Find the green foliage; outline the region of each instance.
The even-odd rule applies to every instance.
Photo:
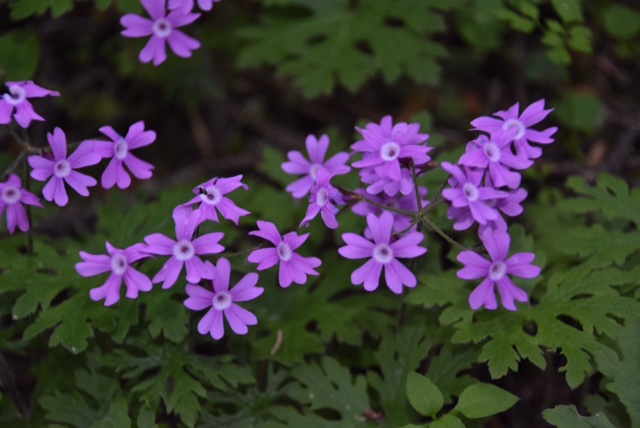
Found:
[[[457,412],[470,419],[475,419],[487,417],[504,411],[513,406],[519,399],[512,394],[494,385],[485,383],[477,383],[468,387],[460,394],[458,402],[452,412]]]
[[[600,100],[592,94],[580,92],[574,92],[567,95],[557,106],[556,112],[558,119],[566,126],[570,128],[587,132],[594,132],[598,127],[599,121],[603,111],[603,106]]]
[[[601,414],[588,417],[584,417],[579,414],[575,406],[567,406],[561,405],[552,409],[548,409],[543,412],[544,419],[551,424],[559,428],[614,428],[614,425],[609,421],[605,415]]]
[[[426,416],[433,416],[438,413],[444,404],[444,397],[436,385],[428,378],[416,372],[410,372],[407,378],[407,382],[406,386],[408,399],[412,407],[419,413]]]
[[[10,81],[16,81],[27,80],[33,77],[39,62],[40,52],[40,43],[35,33],[28,29],[18,29],[8,32],[0,36],[0,79]]]

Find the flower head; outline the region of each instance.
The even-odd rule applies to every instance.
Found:
[[[130,150],[146,146],[154,142],[157,134],[153,131],[144,131],[144,121],[139,121],[130,127],[125,137],[120,136],[111,126],[105,126],[100,128],[100,132],[111,138],[112,142],[102,141],[94,141],[95,145],[95,151],[103,158],[111,158],[109,163],[102,176],[101,181],[102,186],[106,189],[112,188],[115,184],[122,189],[129,187],[131,183],[131,179],[124,167],[125,164],[132,174],[139,179],[149,179],[152,175],[153,165],[141,160],[132,154]]]
[[[282,164],[282,168],[287,174],[302,175],[304,176],[290,184],[286,187],[286,191],[292,193],[293,198],[302,198],[309,193],[313,185],[317,183],[317,173],[320,168],[326,169],[331,176],[341,175],[349,172],[351,168],[345,164],[349,158],[349,154],[342,152],[337,153],[326,161],[324,161],[330,142],[328,135],[323,135],[318,139],[312,135],[306,137],[306,146],[310,161],[305,159],[301,152],[297,151],[290,151],[288,154],[289,161]]]
[[[216,340],[222,338],[224,334],[224,325],[223,321],[225,317],[235,334],[243,335],[248,332],[247,326],[257,324],[257,319],[254,314],[239,306],[235,303],[252,300],[261,295],[265,289],[256,286],[258,279],[258,273],[248,273],[229,291],[231,268],[229,261],[221,257],[215,267],[210,261],[205,262],[205,268],[212,271],[211,291],[197,285],[189,284],[185,287],[189,297],[184,302],[185,306],[192,310],[199,311],[210,308],[198,324],[198,330],[200,334],[209,334]]]
[[[5,183],[0,183],[0,217],[6,208],[7,228],[10,234],[14,233],[16,226],[22,231],[25,232],[29,230],[29,226],[28,217],[25,209],[22,204],[36,206],[43,208],[38,197],[31,193],[21,187],[21,179],[15,174],[11,174]]]
[[[95,144],[91,141],[83,141],[72,154],[67,157],[67,145],[65,133],[59,128],[55,128],[53,134],[48,133],[47,137],[53,153],[53,160],[40,156],[35,155],[28,158],[28,163],[33,169],[30,174],[32,178],[41,182],[51,178],[41,191],[47,201],[53,201],[60,206],[65,206],[68,202],[68,197],[65,187],[65,182],[82,196],[89,196],[89,191],[87,187],[95,186],[97,182],[93,177],[74,171],[76,169],[94,165],[100,162],[101,156],[95,152]]]
[[[307,280],[307,275],[319,275],[314,269],[321,265],[320,259],[313,257],[302,257],[294,251],[305,242],[309,235],[308,233],[300,235],[294,232],[290,232],[282,236],[274,224],[270,222],[262,221],[257,222],[259,230],[250,232],[248,234],[260,237],[267,240],[272,243],[275,247],[258,249],[249,254],[248,261],[252,263],[258,263],[257,270],[264,270],[279,264],[279,282],[281,287],[289,287],[291,283],[304,284]]]
[[[202,278],[211,279],[211,271],[205,268],[204,263],[198,256],[221,253],[225,248],[218,243],[225,235],[221,232],[209,233],[194,239],[193,234],[201,221],[200,212],[182,208],[174,210],[173,215],[175,225],[176,241],[159,233],[152,234],[144,238],[148,246],[144,251],[150,254],[165,256],[170,256],[161,269],[152,279],[153,283],[163,282],[163,289],[171,288],[175,283],[183,267],[186,266],[187,281],[191,283],[198,283]]]
[[[317,184],[311,189],[310,203],[305,216],[301,223],[301,226],[307,224],[320,213],[324,223],[329,229],[337,229],[338,227],[336,216],[339,210],[335,205],[342,200],[342,195],[339,190],[333,187],[330,183],[331,176],[327,169],[321,168],[318,172]]]
[[[226,219],[230,220],[237,225],[240,217],[250,214],[250,212],[239,207],[232,201],[223,195],[228,194],[241,187],[247,190],[248,186],[241,182],[243,176],[240,175],[228,178],[214,178],[200,185],[193,190],[197,195],[183,206],[192,206],[195,204],[200,203],[198,210],[201,214],[201,221],[210,220],[217,222],[219,221],[217,211]]]
[[[415,258],[427,252],[426,248],[417,246],[425,238],[421,232],[410,232],[393,242],[391,238],[394,221],[393,216],[387,210],[378,217],[371,213],[367,215],[367,223],[373,237],[373,242],[359,235],[352,233],[346,233],[341,236],[347,245],[338,249],[339,254],[348,259],[359,259],[368,258],[364,265],[354,271],[351,276],[351,280],[354,285],[363,284],[366,291],[375,291],[378,287],[383,268],[387,285],[391,291],[397,294],[401,294],[403,285],[409,287],[415,287],[417,280],[414,274],[397,259],[402,258]]]
[[[76,271],[83,277],[95,276],[107,272],[111,272],[105,283],[101,286],[90,291],[90,296],[93,301],[105,300],[104,305],[109,307],[120,300],[120,291],[123,279],[127,289],[126,297],[132,299],[137,298],[140,291],[146,292],[152,290],[152,284],[149,278],[129,265],[151,256],[143,251],[145,245],[140,243],[124,249],[119,249],[106,242],[107,251],[109,255],[94,255],[81,251],[79,256],[84,260],[75,265]]]
[[[5,82],[8,88],[8,92],[0,97],[0,124],[8,124],[11,120],[11,116],[15,109],[15,113],[13,116],[18,124],[23,128],[27,128],[32,120],[44,121],[45,119],[38,115],[34,110],[32,105],[27,98],[36,98],[48,96],[60,96],[59,92],[47,90],[35,84],[31,81],[23,81],[21,82]]]
[[[194,6],[194,0],[169,0],[168,6],[170,10],[179,9],[185,13],[191,12]],[[198,6],[201,10],[206,11],[210,11],[213,7],[213,2],[218,2],[221,0],[198,0]]]
[[[497,309],[497,304],[494,287],[497,284],[503,307],[513,312],[516,308],[514,301],[527,302],[528,298],[527,294],[515,285],[507,275],[523,278],[536,278],[540,273],[542,269],[531,264],[535,258],[534,253],[517,253],[507,259],[510,245],[510,238],[507,231],[486,229],[481,235],[481,239],[491,259],[487,260],[473,251],[462,251],[456,259],[466,266],[456,273],[460,279],[471,280],[486,278],[474,289],[469,298],[469,303],[472,309],[476,310],[483,306],[491,311]]]
[[[192,55],[192,51],[201,47],[200,42],[188,36],[177,28],[193,23],[201,14],[190,13],[190,9],[185,12],[181,7],[171,11],[167,16],[166,9],[166,0],[140,0],[143,6],[152,19],[148,19],[134,14],[128,14],[122,17],[120,22],[125,28],[121,34],[127,37],[136,38],[151,36],[148,42],[139,55],[139,59],[143,63],[153,62],[156,67],[166,60],[166,42],[176,55],[185,59]]]

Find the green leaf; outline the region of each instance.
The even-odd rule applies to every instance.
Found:
[[[150,335],[155,338],[162,332],[163,336],[172,341],[178,343],[182,341],[187,335],[188,312],[182,303],[172,299],[170,293],[157,292],[155,293],[148,293],[141,297],[146,305],[145,319],[148,323]]]
[[[622,4],[611,3],[606,6],[603,13],[604,25],[605,29],[613,36],[621,40],[628,40],[632,39],[640,34],[640,12]]]
[[[543,418],[551,424],[559,428],[615,428],[614,426],[603,413],[588,417],[581,416],[574,405],[567,406],[565,405],[561,405],[554,408],[543,411]]]
[[[74,3],[73,0],[17,0],[13,5],[11,15],[12,20],[19,20],[27,18],[35,14],[40,15],[44,14],[47,10],[51,9],[53,17],[56,18],[72,9]]]
[[[453,411],[458,412],[468,418],[473,419],[481,418],[493,415],[507,410],[513,406],[519,399],[514,395],[494,385],[485,383],[477,383],[468,387],[460,394],[458,402]]]
[[[589,132],[595,131],[598,127],[599,123],[599,118],[603,111],[603,106],[599,98],[592,94],[581,92],[574,92],[568,94],[558,105],[555,112],[556,116],[564,125],[577,130]]]
[[[40,57],[40,43],[35,33],[28,29],[18,29],[8,32],[0,36],[0,79],[8,81],[19,81],[31,79],[34,75],[37,68]]]
[[[552,5],[558,14],[565,23],[569,23],[583,21],[584,17],[583,17],[581,0],[551,0]]]
[[[106,415],[102,418],[91,425],[90,428],[131,428],[131,420],[128,415],[128,406],[124,397],[120,396],[115,401],[111,403]]]
[[[157,428],[158,426],[155,421],[156,417],[155,412],[150,408],[142,406],[140,409],[137,420],[137,426],[140,428]]]
[[[459,396],[462,391],[470,385],[477,381],[467,374],[460,374],[460,372],[469,370],[478,359],[480,348],[473,346],[455,345],[450,343],[450,341],[446,341],[440,349],[439,353],[432,358],[428,366],[427,377],[435,383],[445,398],[446,403],[452,402],[452,396]]]
[[[435,384],[428,378],[416,372],[408,373],[406,388],[408,400],[415,410],[422,415],[427,416],[433,416],[438,413],[444,404],[444,397]]]
[[[428,425],[428,428],[465,428],[464,423],[460,419],[452,415],[448,414],[437,420]]]

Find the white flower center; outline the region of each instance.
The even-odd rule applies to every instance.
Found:
[[[473,202],[477,200],[479,196],[479,192],[477,188],[477,187],[470,183],[465,183],[462,188],[464,194],[468,201]]]
[[[11,105],[17,105],[21,103],[25,100],[26,96],[26,91],[21,86],[17,85],[10,85],[9,88],[9,94],[4,94],[3,98]]]
[[[216,206],[221,200],[222,198],[222,193],[217,187],[213,186],[206,187],[206,193],[200,195],[202,201],[210,205]]]
[[[282,242],[278,245],[277,250],[278,254],[281,260],[286,262],[290,260],[292,256],[292,252],[291,248],[287,243],[283,242]]]
[[[507,267],[505,263],[501,261],[497,261],[499,262],[494,262],[491,266],[489,270],[489,276],[491,280],[497,281],[504,277],[506,273],[507,269]]]
[[[128,143],[122,138],[116,142],[115,145],[114,149],[115,153],[115,157],[120,160],[122,160],[127,156],[128,152]]]
[[[19,201],[21,196],[21,192],[19,188],[10,185],[6,185],[2,190],[1,197],[4,202],[8,204],[13,204]]]
[[[309,170],[309,174],[313,180],[317,180],[317,172],[320,167],[322,167],[322,165],[320,164],[315,164],[315,163],[311,165]]]
[[[383,145],[380,151],[381,158],[385,161],[392,161],[398,158],[400,151],[400,147],[396,142],[390,141]]]
[[[122,253],[114,255],[111,259],[111,267],[113,272],[117,275],[123,275],[128,267],[127,259]]]
[[[329,194],[327,189],[323,187],[317,191],[316,198],[316,203],[321,207],[325,206],[329,200]]]
[[[164,18],[160,18],[153,23],[152,29],[154,34],[158,37],[162,39],[167,38],[171,34],[172,30],[172,25],[168,20]]]
[[[517,140],[523,137],[526,131],[526,128],[524,124],[520,120],[516,119],[509,119],[503,124],[502,128],[504,131],[508,131],[514,128],[518,128],[518,131],[514,137],[512,139]]]
[[[488,142],[483,145],[483,150],[485,154],[491,162],[496,162],[500,160],[501,154],[500,148],[495,143],[491,142]]]
[[[70,163],[66,160],[61,160],[55,164],[54,169],[54,173],[57,177],[61,178],[65,178],[69,175],[71,171],[71,167]]]
[[[384,264],[391,262],[394,258],[393,251],[391,247],[387,244],[381,243],[376,246],[373,251],[373,258],[378,262]]]
[[[232,303],[232,298],[231,294],[225,291],[216,292],[212,300],[214,308],[219,311],[227,309]]]
[[[182,240],[176,244],[173,248],[173,253],[177,260],[181,261],[185,261],[190,259],[195,255],[195,250],[192,243],[186,240]]]

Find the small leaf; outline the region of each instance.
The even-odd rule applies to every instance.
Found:
[[[444,401],[444,397],[435,384],[428,378],[416,372],[410,372],[408,375],[406,388],[409,401],[413,408],[419,413],[425,416],[434,416],[443,407]]]
[[[493,415],[507,410],[513,406],[520,398],[494,385],[485,383],[479,383],[467,387],[461,394],[454,410],[471,419],[481,418]]]
[[[428,425],[428,428],[465,428],[464,423],[460,419],[452,415],[448,414],[437,420]]]
[[[613,36],[621,40],[629,40],[639,35],[640,33],[640,12],[629,7],[621,4],[612,3],[605,8],[603,14],[605,29]]]
[[[545,420],[558,428],[615,428],[604,414],[598,414],[588,417],[581,416],[574,405],[567,406],[565,405],[561,405],[551,409],[546,409],[542,414]]]
[[[552,3],[556,11],[561,18],[565,23],[570,23],[578,21],[582,21],[584,19],[581,7],[581,0],[552,0]]]
[[[35,33],[27,29],[17,29],[8,32],[0,36],[0,79],[8,81],[17,81],[28,80],[32,78],[37,68],[40,57],[40,46],[39,41]]]
[[[91,425],[90,428],[131,428],[131,420],[128,415],[128,406],[124,397],[120,396],[115,401],[111,403],[106,415]]]

